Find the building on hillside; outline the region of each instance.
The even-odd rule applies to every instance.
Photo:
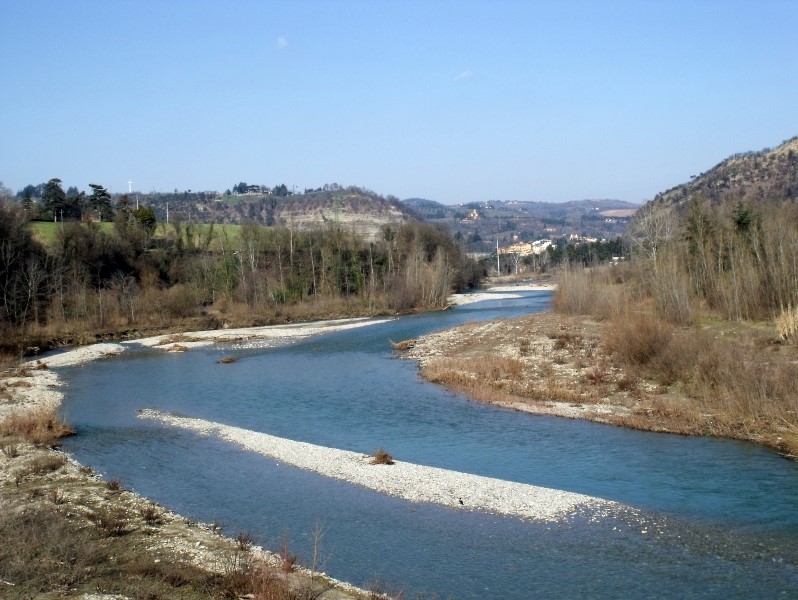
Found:
[[[499,248],[499,254],[517,254],[521,256],[535,255],[539,255],[545,252],[549,247],[553,245],[552,241],[547,239],[530,242],[518,242],[506,247]]]
[[[585,236],[581,236],[574,233],[569,236],[569,242],[577,246],[580,243],[595,243],[600,241],[598,238]],[[601,240],[602,241],[606,240]]]

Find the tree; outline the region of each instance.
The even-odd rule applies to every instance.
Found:
[[[26,215],[30,217],[33,206],[33,202],[30,191],[26,190],[22,198],[22,206],[24,210]]]
[[[44,209],[48,215],[52,214],[54,221],[57,221],[59,217],[63,218],[63,212],[67,203],[66,195],[61,185],[61,180],[57,178],[53,178],[45,184],[42,193],[42,197]]]
[[[13,196],[12,190],[6,186],[0,181],[0,197],[4,202]]]
[[[72,185],[68,190],[63,210],[63,217],[67,219],[73,219],[78,220],[81,218],[85,201],[85,193],[79,190]]]
[[[96,212],[100,220],[110,221],[113,217],[113,211],[111,205],[111,194],[102,186],[95,183],[91,183],[92,193],[87,200],[87,207],[92,213]]]
[[[732,213],[732,220],[735,226],[736,231],[744,234],[748,232],[751,226],[752,220],[752,216],[751,212],[742,202],[738,202]]]
[[[47,272],[46,263],[47,259],[45,250],[34,240],[30,230],[26,225],[26,219],[18,208],[0,205],[0,330],[4,329],[7,324],[24,326],[30,320],[38,320],[39,309],[44,300],[43,295],[44,282]]]
[[[129,210],[132,204],[130,198],[127,194],[123,194],[117,197],[116,206],[118,211],[124,211]]]
[[[20,198],[28,197],[33,198],[39,198],[42,196],[43,184],[33,185],[30,184],[25,186],[22,190],[18,191],[16,195]]]
[[[657,268],[657,257],[671,240],[675,233],[675,217],[671,208],[651,204],[638,211],[627,229],[627,235],[631,246],[649,259],[654,266],[655,272]]]
[[[133,217],[144,230],[151,236],[155,232],[157,221],[154,211],[151,207],[140,207],[132,211]]]

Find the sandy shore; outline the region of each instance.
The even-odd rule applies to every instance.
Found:
[[[139,418],[154,420],[171,427],[186,429],[207,436],[213,436],[284,463],[332,478],[356,484],[378,492],[402,498],[412,502],[434,503],[460,510],[479,510],[542,521],[556,521],[577,513],[604,513],[621,508],[618,503],[580,494],[399,461],[391,465],[371,465],[372,457],[354,452],[289,440],[254,431],[200,419],[177,416],[154,410],[143,410]]]
[[[521,297],[519,292],[536,291],[552,291],[556,289],[556,285],[552,284],[538,284],[520,283],[518,284],[508,284],[492,286],[483,291],[451,295],[448,299],[450,304],[457,306],[464,305],[486,300],[512,299]]]

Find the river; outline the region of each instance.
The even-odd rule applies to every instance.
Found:
[[[396,359],[390,343],[469,321],[511,317],[549,309],[550,292],[526,292],[516,299],[490,300],[445,311],[400,318],[381,324],[304,339],[276,348],[260,345],[210,347],[176,355],[145,348],[83,366],[59,369],[67,382],[64,411],[79,435],[65,440],[65,449],[83,463],[190,518],[224,525],[226,533],[248,532],[263,546],[277,550],[285,541],[302,559],[310,557],[314,530],[322,529],[323,570],[337,578],[368,587],[375,580],[391,591],[447,598],[798,598],[798,466],[765,449],[746,443],[640,432],[580,421],[530,415],[480,405],[419,379],[415,362]],[[136,418],[137,410],[153,408],[330,447],[369,453],[382,447],[400,460],[591,495],[620,502],[634,508],[621,517],[574,516],[555,524],[408,502],[287,466],[221,441]],[[233,354],[238,361],[220,366],[217,359]]]

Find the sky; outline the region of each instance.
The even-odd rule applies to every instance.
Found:
[[[795,45],[798,4],[795,0],[573,1],[445,0],[185,0],[89,1],[1,0],[0,15],[0,182],[13,191],[57,177],[85,191],[96,182],[115,192],[226,190],[239,182],[302,189],[334,183],[364,187],[384,195],[427,198],[448,204],[493,200],[560,201],[608,198],[640,203],[707,170],[731,154],[775,146],[798,134],[798,52]]]

